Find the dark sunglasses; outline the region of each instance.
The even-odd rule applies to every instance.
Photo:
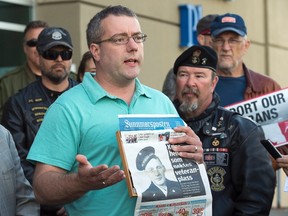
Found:
[[[37,44],[37,39],[32,39],[27,41],[26,40],[26,45],[30,47],[35,47]]]
[[[48,60],[56,60],[60,54],[60,57],[61,55],[62,60],[70,60],[72,57],[72,50],[65,50],[61,51],[51,50],[46,50],[48,51],[43,51],[41,54],[42,57]]]

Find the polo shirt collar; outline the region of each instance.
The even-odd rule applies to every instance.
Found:
[[[83,82],[81,83],[88,96],[93,104],[96,104],[98,100],[103,99],[101,98],[107,97],[112,99],[116,99],[118,98],[114,96],[109,94],[108,92],[104,90],[100,84],[94,79],[93,74],[89,73],[85,73],[84,75]],[[150,98],[151,98],[151,94],[149,94],[149,93],[140,82],[138,78],[135,79],[136,88],[132,101],[137,99],[138,97],[143,96]]]

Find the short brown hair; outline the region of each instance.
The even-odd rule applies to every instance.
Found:
[[[39,28],[44,28],[49,27],[48,23],[47,23],[44,21],[39,20],[35,20],[30,22],[26,25],[26,27],[24,31],[24,37],[28,31],[32,29]]]

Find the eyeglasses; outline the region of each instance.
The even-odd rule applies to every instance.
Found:
[[[48,51],[43,51],[41,54],[42,57],[48,60],[56,60],[60,54],[60,57],[61,55],[62,60],[70,60],[72,57],[72,50],[64,50],[60,51],[52,50],[46,50]]]
[[[111,37],[111,38],[96,42],[94,43],[99,44],[103,42],[109,42],[113,43],[117,45],[124,45],[128,43],[131,37],[136,43],[141,43],[145,41],[147,37],[147,35],[143,33],[138,33],[131,36],[126,35],[128,34],[116,34]]]
[[[243,42],[243,40],[235,39],[224,40],[222,39],[213,39],[212,41],[215,46],[220,46],[218,47],[223,46],[227,41],[230,47],[234,47],[242,42]]]
[[[26,45],[29,47],[35,47],[37,44],[37,39],[32,39],[27,41],[26,40]]]

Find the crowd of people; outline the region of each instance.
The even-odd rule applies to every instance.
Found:
[[[234,112],[227,110],[224,106],[249,99],[281,89],[280,85],[271,78],[251,70],[244,64],[243,59],[250,46],[245,23],[242,17],[236,14],[209,14],[198,21],[197,32],[199,45],[194,45],[186,50],[176,59],[163,84],[163,92],[151,88],[141,83],[138,77],[144,61],[144,42],[148,37],[142,30],[136,14],[129,8],[119,5],[106,7],[90,19],[86,31],[88,51],[83,54],[76,78],[71,72],[73,45],[70,33],[62,27],[49,27],[47,23],[42,21],[33,21],[28,24],[24,32],[23,48],[26,55],[26,63],[0,78],[1,98],[0,102],[1,166],[2,171],[0,197],[5,196],[5,202],[0,201],[0,215],[39,215],[43,216],[70,215],[134,215],[136,199],[129,196],[115,132],[119,130],[118,121],[118,114],[178,114],[188,125],[174,128],[175,132],[182,132],[185,136],[168,139],[172,149],[181,157],[200,163],[205,163],[213,200],[213,215],[269,215],[272,204],[276,182],[275,170],[282,168],[288,176],[288,147],[284,147],[280,150],[284,157],[273,160],[260,142],[266,137],[260,125]],[[149,147],[145,154],[139,154],[137,158],[139,171],[158,169],[157,178],[154,171],[150,173],[151,185],[143,194],[144,201],[172,199],[179,196],[175,189],[178,183],[165,178],[165,167],[155,154],[153,147]],[[174,191],[169,191],[169,185],[173,185]]]
[[[62,28],[54,27],[47,27],[42,30],[38,37],[36,48],[38,53],[39,65],[41,72],[41,76],[35,81],[31,83],[9,98],[5,104],[3,110],[3,116],[1,121],[2,125],[10,131],[15,142],[21,160],[21,164],[25,175],[29,182],[33,185],[33,178],[35,166],[26,160],[28,153],[41,124],[44,118],[46,112],[52,103],[64,92],[77,85],[77,82],[70,78],[69,75],[72,62],[73,47],[72,40],[68,31]],[[61,207],[43,206],[41,208],[41,212],[45,215],[55,215]]]

